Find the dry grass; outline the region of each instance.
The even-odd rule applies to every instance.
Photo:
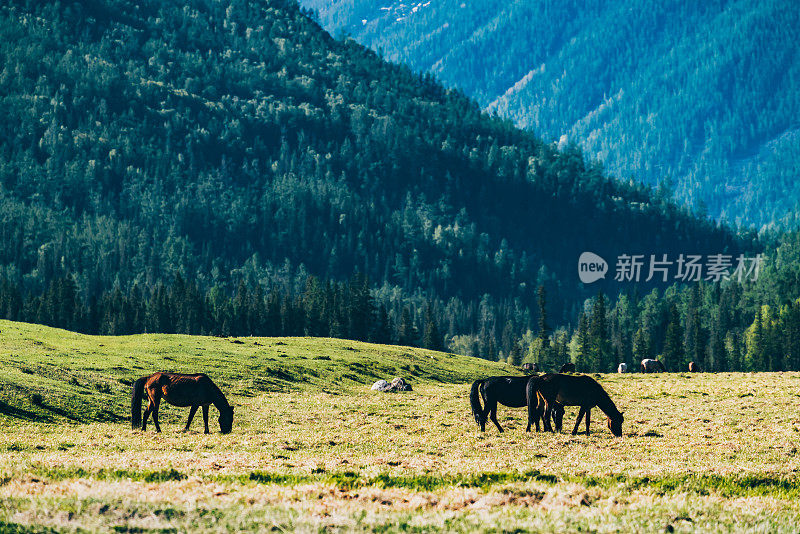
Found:
[[[432,531],[681,531],[704,532],[735,531],[796,532],[800,519],[797,446],[800,435],[800,373],[716,374],[605,375],[598,378],[626,416],[623,438],[614,438],[595,409],[592,435],[526,433],[523,409],[501,409],[500,419],[507,432],[501,435],[492,427],[481,435],[468,410],[468,384],[414,383],[416,391],[399,394],[374,393],[362,385],[327,393],[313,387],[290,392],[259,392],[232,396],[237,408],[233,435],[180,433],[187,410],[165,407],[162,435],[132,431],[123,423],[40,423],[0,414],[0,531],[12,524],[24,527],[117,532],[172,531],[304,531],[335,530]],[[577,411],[572,409],[564,420],[568,430]]]

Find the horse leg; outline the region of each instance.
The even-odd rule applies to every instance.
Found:
[[[530,432],[533,421],[536,424],[537,432],[539,431],[538,414],[538,405],[532,406],[529,399],[528,406],[528,419],[527,423],[526,432]]]
[[[552,408],[549,402],[546,403],[544,413],[542,419],[542,423],[544,431],[550,432],[554,432],[552,425],[551,426],[550,420],[552,413]]]
[[[481,425],[481,432],[485,432],[486,422],[487,422],[490,411],[490,409],[484,398],[484,403],[485,407],[483,411],[482,411],[480,415],[481,421],[480,427]]]
[[[160,433],[161,431],[158,419],[158,412],[160,400],[160,398],[156,397],[154,404],[153,411],[152,409],[153,419],[154,424],[157,433]]]
[[[577,420],[573,429],[572,434],[575,435],[578,433],[578,429],[582,419],[585,415],[586,411],[585,407],[581,406],[579,412]]]
[[[184,432],[188,432],[190,428],[190,425],[196,412],[198,408],[198,405],[195,405],[191,406],[190,411],[187,422],[184,429]]]
[[[590,418],[591,408],[587,408],[585,417],[586,419],[586,431],[587,437],[590,433]]]
[[[504,432],[498,421],[496,416],[497,412],[497,403],[496,401],[492,404],[491,408],[490,415],[492,421],[498,429],[500,433]]]
[[[208,404],[202,406],[204,423],[204,434],[210,434],[208,422],[209,420],[209,405]]]
[[[539,421],[541,414],[538,408],[533,408],[529,410],[528,421],[526,429],[526,432],[530,432],[532,424],[534,424],[537,432],[540,432],[540,426]]]
[[[563,420],[564,410],[563,406],[557,406],[554,410],[553,414],[553,418],[555,423],[556,432],[562,432]]]
[[[142,431],[146,431],[146,427],[147,421],[152,411],[152,403],[148,401],[148,405],[144,411],[142,422],[142,426],[141,427]]]
[[[483,383],[480,388],[480,394],[483,401],[484,408],[480,415],[481,423],[480,421],[481,432],[485,432],[485,427],[491,410],[490,407],[490,403]]]

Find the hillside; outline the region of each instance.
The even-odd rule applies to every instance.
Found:
[[[136,379],[160,370],[178,372],[206,372],[229,396],[249,398],[276,392],[328,392],[367,391],[375,380],[402,376],[414,386],[422,384],[466,383],[480,376],[499,374],[519,374],[518,370],[506,365],[473,358],[415,348],[380,345],[326,338],[219,338],[177,335],[89,336],[37,325],[0,321],[0,414],[23,420],[42,422],[66,421],[79,422],[98,421],[119,422],[129,419],[131,384]]]
[[[255,0],[224,5],[208,0],[195,0],[177,5],[155,1],[98,0],[70,3],[13,0],[0,6],[0,110],[0,308],[6,318],[107,334],[148,332],[225,333],[271,335],[316,335],[419,344],[426,330],[438,330],[437,347],[459,335],[468,335],[467,352],[493,358],[537,325],[536,292],[540,284],[547,289],[550,326],[575,322],[585,297],[619,290],[611,277],[584,288],[575,273],[577,257],[587,249],[610,259],[622,254],[734,253],[750,244],[711,222],[696,218],[643,186],[609,180],[574,149],[563,151],[484,112],[470,99],[404,67],[390,64],[351,40],[334,40],[290,1]],[[361,308],[367,316],[384,306],[388,337],[350,326],[349,297],[366,283],[374,300]],[[248,323],[240,318],[251,302],[261,318]],[[313,288],[310,306],[295,304]],[[348,292],[328,282],[349,283]]]
[[[303,5],[317,10],[324,27],[334,33],[346,33],[391,59],[433,74],[447,86],[461,88],[484,107],[549,140],[576,143],[592,157],[602,161],[609,174],[624,179],[631,177],[654,185],[667,178],[673,181],[677,198],[717,218],[744,225],[796,225],[800,186],[794,178],[800,165],[800,83],[800,60],[795,47],[800,37],[800,10],[793,0],[694,2],[621,2],[553,2],[436,0],[432,2],[372,2],[368,0],[303,0]]]

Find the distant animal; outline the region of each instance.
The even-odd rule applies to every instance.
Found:
[[[512,408],[526,407],[528,404],[526,388],[528,381],[538,377],[520,376],[498,376],[474,381],[471,387],[470,402],[473,415],[482,432],[484,432],[488,416],[502,434],[503,430],[496,417],[498,403]],[[481,397],[483,401],[483,408],[480,401]]]
[[[140,378],[134,382],[131,403],[131,418],[132,428],[146,430],[147,419],[152,414],[156,432],[161,432],[158,417],[159,404],[162,399],[175,406],[191,408],[184,430],[188,431],[193,418],[198,408],[202,406],[204,423],[204,433],[209,434],[208,418],[210,404],[214,404],[220,413],[218,420],[222,434],[231,433],[234,408],[230,405],[221,391],[206,374],[184,374],[164,372],[157,372],[151,375]],[[145,394],[149,401],[142,420],[141,404]]]
[[[618,366],[618,370],[617,368],[618,373],[625,373],[628,371],[628,367],[627,363],[620,363]]]
[[[552,374],[545,374],[538,378],[538,394],[545,403],[545,409],[543,417],[543,423],[546,431],[552,431],[550,424],[550,419],[552,411],[560,406],[579,406],[580,408],[577,420],[572,435],[577,434],[582,418],[586,416],[586,432],[588,436],[590,429],[590,417],[591,409],[596,406],[606,414],[609,428],[614,435],[620,437],[622,433],[623,413],[618,410],[615,405],[601,385],[591,377],[584,375]],[[560,432],[560,424],[556,430]]]
[[[570,362],[567,362],[560,368],[559,373],[566,373],[575,372],[575,367],[574,363]]]
[[[522,364],[521,369],[526,372],[539,372],[539,368],[537,363],[526,363]]]
[[[641,373],[652,373],[660,371],[667,372],[662,362],[656,359],[643,359],[641,362]]]
[[[691,363],[690,361],[688,368],[689,368],[689,372],[695,373],[696,372],[702,372],[702,370],[699,364],[693,361]]]

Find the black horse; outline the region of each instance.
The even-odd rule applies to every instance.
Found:
[[[570,372],[574,373],[576,370],[575,364],[571,362],[567,362],[560,368],[559,373],[570,373]]]
[[[528,406],[528,386],[529,380],[538,383],[539,377],[519,376],[498,376],[475,381],[471,388],[470,399],[473,416],[480,427],[484,432],[488,416],[502,434],[503,430],[496,417],[498,403],[515,408]],[[530,431],[532,420],[539,431],[539,419],[544,413],[543,403],[540,410],[534,409],[533,414],[539,414],[534,420],[529,417],[529,421],[526,431]],[[558,426],[563,415],[563,406],[559,412],[558,407],[554,407],[552,416]],[[484,407],[481,406],[480,397],[483,397]],[[535,385],[532,391],[537,391]]]
[[[577,406],[581,407],[572,434],[577,434],[580,423],[584,416],[586,421],[586,434],[589,434],[591,409],[596,406],[606,414],[609,428],[614,435],[620,437],[622,433],[623,413],[619,411],[602,386],[591,377],[584,375],[554,374],[547,374],[538,377],[536,407],[532,410],[529,404],[529,417],[541,411],[541,405],[544,404],[544,414],[542,420],[546,431],[552,431],[550,424],[550,415],[552,410],[559,410],[563,413],[564,405]],[[554,417],[556,421],[556,431],[561,432],[561,421]],[[533,402],[533,394],[527,395]],[[534,386],[529,385],[529,390]]]

